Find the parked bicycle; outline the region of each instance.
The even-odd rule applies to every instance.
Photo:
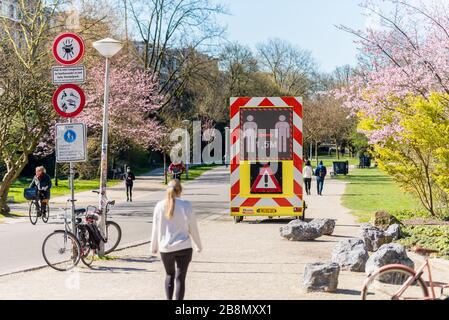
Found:
[[[108,254],[114,251],[118,246],[121,240],[122,235],[122,231],[120,227],[116,222],[109,220],[108,216],[109,210],[110,212],[111,207],[115,206],[115,200],[111,201],[104,195],[102,198],[102,203],[106,208],[105,212],[106,214],[104,218],[106,222],[105,234],[103,235],[104,241],[105,250],[105,254]],[[100,194],[100,191],[93,191],[93,193]],[[102,214],[98,209],[98,213],[101,215]]]
[[[29,212],[29,218],[31,223],[35,226],[40,216],[44,223],[48,222],[50,215],[50,209],[48,199],[45,199],[45,190],[41,190],[34,188],[28,188],[24,190],[24,198],[30,201]]]
[[[86,210],[84,209],[75,210],[75,233],[73,233],[70,227],[71,219],[71,214],[67,213],[70,209],[66,208],[64,214],[64,230],[57,230],[47,236],[42,245],[42,253],[45,261],[50,267],[58,271],[67,271],[73,269],[79,262],[81,258],[86,265],[90,266],[93,261],[93,257],[89,259],[89,255],[93,256],[94,254],[89,243],[89,236],[86,228],[82,226],[83,220],[80,215],[84,214]]]
[[[426,300],[449,299],[449,297],[445,290],[449,290],[449,284],[445,283],[433,282],[429,259],[429,255],[439,251],[417,247],[415,247],[411,250],[425,257],[425,263],[416,271],[406,266],[398,264],[387,265],[381,268],[373,274],[368,276],[362,291],[362,300]],[[424,281],[423,276],[426,270],[430,281]],[[436,292],[437,287],[441,290],[439,298],[437,297]]]
[[[122,233],[120,226],[115,222],[107,220],[107,215],[111,207],[115,205],[115,201],[109,201],[105,196],[106,216],[106,232],[104,236],[98,228],[97,221],[101,218],[101,212],[96,206],[89,206],[85,209],[75,209],[75,233],[71,228],[71,222],[68,218],[70,215],[66,212],[71,209],[65,209],[64,220],[64,230],[57,230],[48,236],[44,241],[42,248],[42,252],[45,260],[49,266],[58,271],[67,271],[72,269],[77,266],[80,260],[87,266],[90,267],[94,260],[101,242],[104,242],[105,248],[105,254],[109,254],[116,249],[120,242]]]

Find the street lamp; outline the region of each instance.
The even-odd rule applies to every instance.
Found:
[[[188,120],[183,120],[182,123],[184,126],[186,130],[185,144],[186,150],[185,149],[186,154],[185,158],[186,176],[186,180],[190,179],[189,178],[189,164],[190,158],[189,160],[190,151],[189,153],[190,145],[188,137],[189,136],[188,129],[189,124],[190,126],[190,121]]]
[[[100,188],[100,209],[102,213],[102,218],[100,221],[100,229],[104,235],[105,233],[106,223],[105,219],[106,215],[106,204],[104,200],[106,197],[107,177],[108,169],[108,132],[109,132],[108,128],[109,114],[108,110],[109,94],[109,79],[110,59],[120,51],[123,46],[121,42],[110,38],[107,38],[102,40],[94,42],[93,46],[102,56],[106,58],[105,77],[104,99],[103,116],[102,146],[101,153],[101,165]],[[100,257],[104,255],[104,243],[101,242],[99,253]]]

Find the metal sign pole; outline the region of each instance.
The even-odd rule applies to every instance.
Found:
[[[73,162],[70,162],[70,178],[71,198],[71,202],[72,222],[72,231],[75,235],[76,233],[76,229],[75,231],[76,226],[75,211],[75,203],[74,184],[74,174],[75,176]],[[70,117],[69,121],[70,125],[72,123],[72,119]]]

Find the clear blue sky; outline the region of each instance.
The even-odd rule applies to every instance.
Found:
[[[357,51],[353,36],[337,29],[334,25],[342,24],[356,28],[364,28],[368,19],[362,15],[363,11],[358,5],[361,0],[222,0],[222,3],[227,4],[231,14],[221,19],[228,27],[228,38],[232,41],[236,41],[254,48],[255,44],[270,38],[279,38],[287,40],[294,44],[311,51],[322,71],[332,71],[335,67],[347,64],[355,65]]]

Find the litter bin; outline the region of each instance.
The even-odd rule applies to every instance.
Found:
[[[333,162],[333,166],[334,172],[336,175],[347,175],[349,172],[349,161],[344,161],[346,162]]]

